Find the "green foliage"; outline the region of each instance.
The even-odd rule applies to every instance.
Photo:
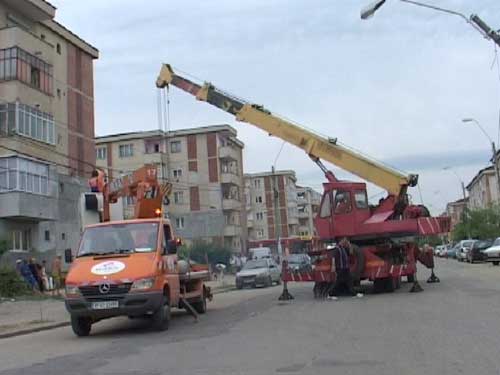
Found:
[[[213,265],[218,263],[222,263],[229,266],[229,262],[231,255],[231,250],[223,246],[213,243],[209,243],[200,241],[193,243],[190,247],[186,246],[181,247],[178,252],[179,257],[183,259],[190,259],[198,263],[206,263],[206,257],[208,257],[208,262]]]
[[[9,241],[6,239],[0,239],[0,259],[4,253],[8,250],[9,246]]]
[[[420,246],[427,244],[433,247],[440,245],[447,242],[447,241],[442,238],[442,237],[435,235],[431,236],[427,236],[418,238],[417,243]]]
[[[27,285],[22,278],[18,275],[14,269],[6,267],[2,267],[0,270],[0,297],[12,297],[29,294],[30,292]]]
[[[469,238],[476,239],[492,239],[500,236],[500,206],[496,205],[488,208],[473,210],[467,210],[464,215],[460,223],[456,225],[452,233],[453,240],[456,241]]]

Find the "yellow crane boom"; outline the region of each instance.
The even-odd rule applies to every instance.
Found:
[[[416,185],[419,176],[411,174],[406,176],[395,170],[367,158],[347,148],[337,144],[336,140],[325,138],[275,115],[263,107],[258,105],[252,104],[232,96],[218,89],[211,84],[206,82],[202,86],[190,80],[175,73],[169,64],[163,64],[156,82],[157,87],[162,88],[171,85],[179,88],[193,95],[199,100],[206,102],[235,116],[237,120],[251,124],[265,131],[270,135],[275,136],[302,149],[314,160],[325,160],[365,180],[385,189],[390,194],[400,198],[405,196],[407,187]]]

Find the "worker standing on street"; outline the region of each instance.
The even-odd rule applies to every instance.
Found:
[[[351,246],[348,240],[344,238],[340,242],[336,248],[334,254],[335,265],[336,275],[336,279],[335,286],[332,292],[333,299],[343,294],[351,296],[357,296],[353,289],[353,282],[350,270],[350,254]]]

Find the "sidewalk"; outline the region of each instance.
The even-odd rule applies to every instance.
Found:
[[[59,299],[32,297],[34,298],[24,299],[17,300],[7,299],[0,300],[0,339],[17,335],[55,328],[69,324],[68,314],[65,309],[63,300]]]
[[[69,316],[65,308],[63,299],[31,297],[12,300],[8,298],[0,299],[0,339],[50,329],[56,328],[69,325]],[[213,295],[235,289],[235,277],[232,275],[225,275],[224,280],[210,281],[206,284],[211,288]]]

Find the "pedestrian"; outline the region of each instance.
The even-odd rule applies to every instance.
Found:
[[[42,281],[39,273],[39,269],[37,266],[36,259],[34,258],[30,258],[28,263],[29,265],[30,270],[35,280],[39,291],[42,291],[42,286],[41,288]]]
[[[53,286],[52,294],[54,295],[56,292],[59,297],[60,293],[60,289],[62,285],[62,271],[61,256],[59,255],[54,258],[54,259],[52,263],[51,273],[53,280],[54,285]]]
[[[16,261],[16,265],[15,270],[16,268],[16,272],[20,277],[21,275],[21,271],[22,261],[19,257]]]
[[[46,269],[46,260],[44,260],[42,261],[41,270],[41,276],[43,284],[44,290],[44,291],[48,291],[49,289],[49,282]]]
[[[32,291],[36,292],[37,290],[37,283],[35,277],[34,277],[29,264],[25,259],[23,259],[21,264],[20,271],[21,275]]]
[[[345,237],[337,246],[334,251],[334,258],[335,264],[336,278],[335,285],[331,293],[331,297],[335,300],[337,296],[343,295],[356,296],[357,295],[353,288],[353,283],[352,276],[350,270],[350,256],[351,246],[348,240]],[[362,297],[362,294],[358,294],[358,296]]]

